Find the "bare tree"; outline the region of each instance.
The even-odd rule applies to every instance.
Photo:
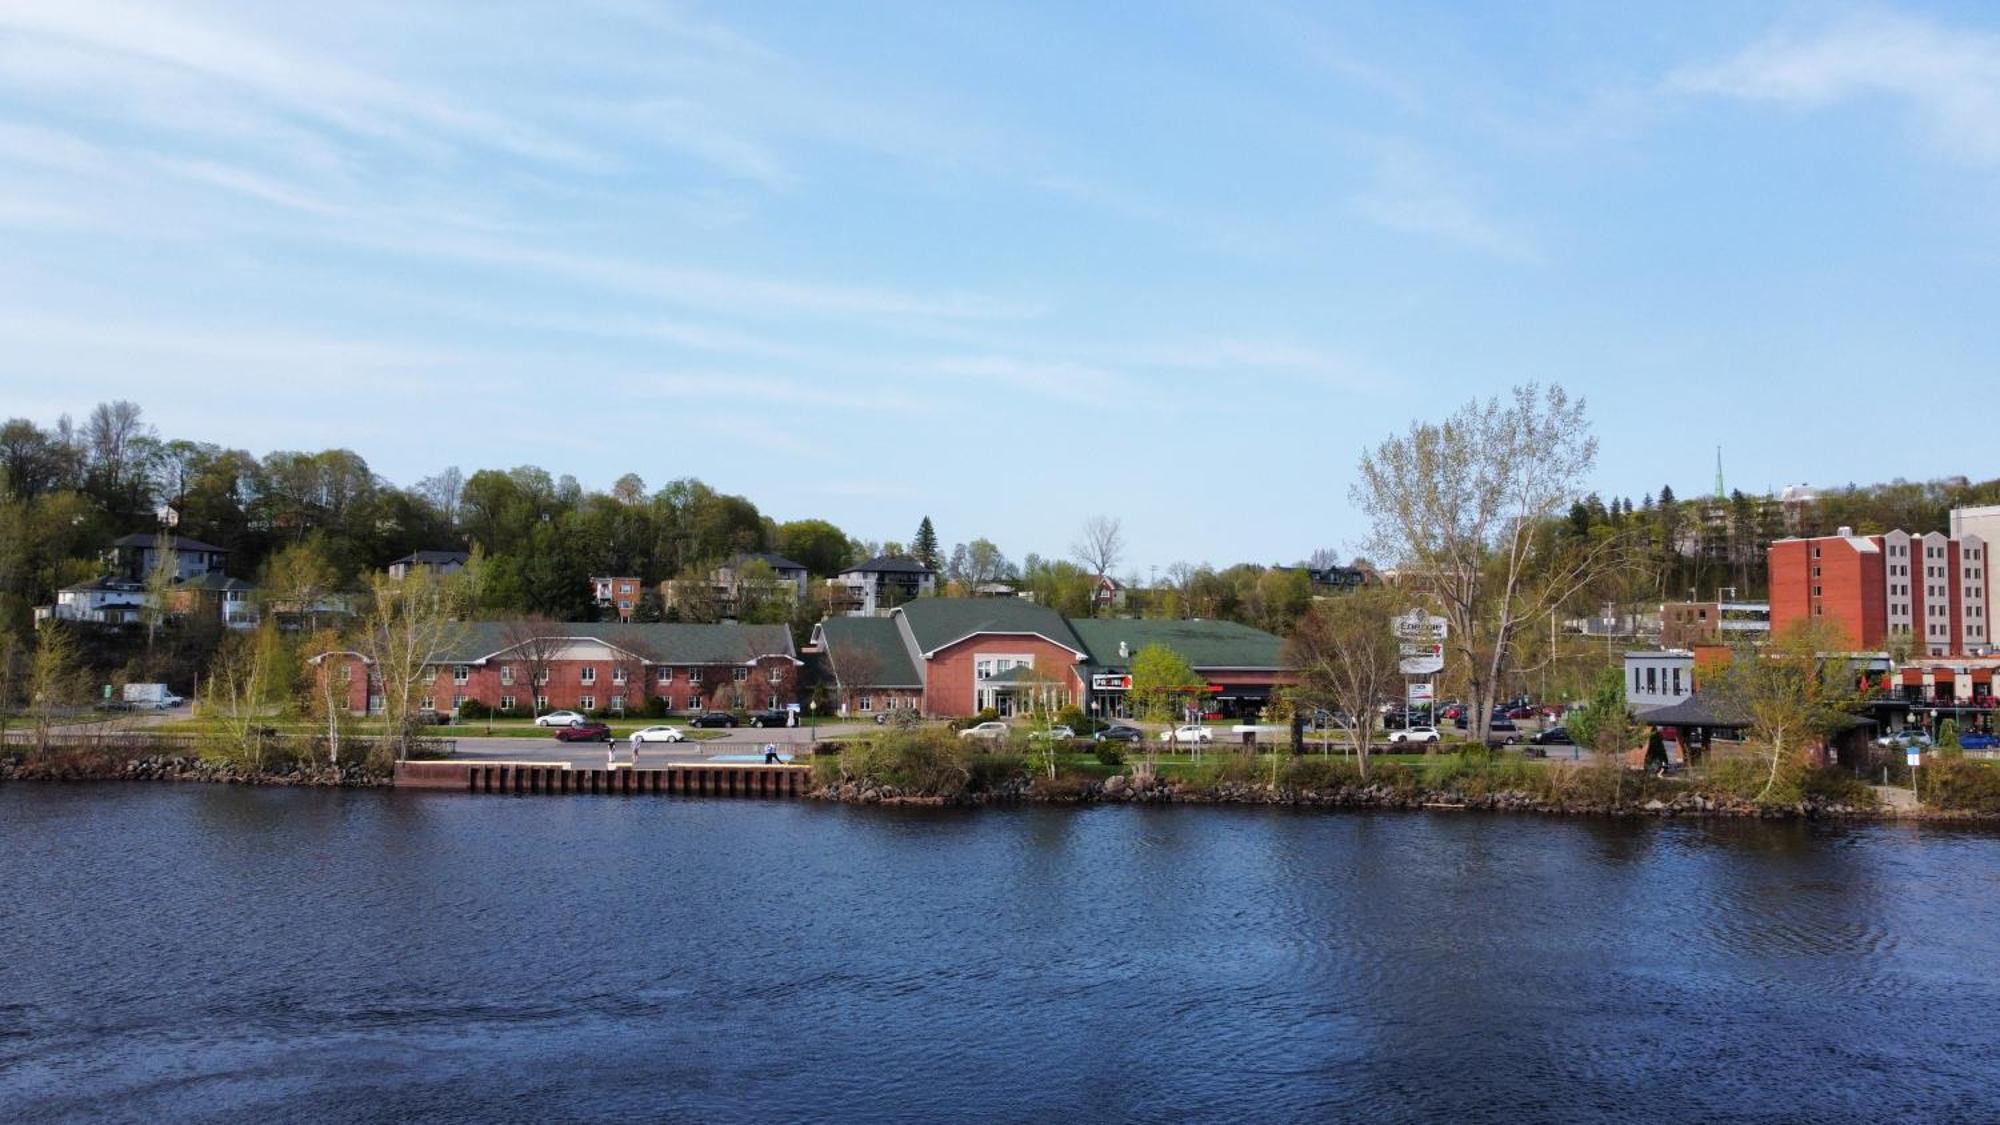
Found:
[[[1081,566],[1092,573],[1099,582],[1122,562],[1125,546],[1119,519],[1098,514],[1085,521],[1080,539],[1071,545],[1072,558]]]
[[[845,712],[851,707],[855,696],[874,687],[881,672],[881,662],[875,653],[856,644],[836,647],[829,645],[827,651],[830,666],[834,672],[841,711]]]
[[[1379,589],[1357,591],[1346,597],[1315,602],[1287,640],[1286,661],[1299,672],[1296,697],[1307,704],[1330,711],[1356,751],[1362,778],[1366,779],[1379,703],[1389,699],[1400,685],[1399,646],[1391,630],[1396,604],[1393,595]]]
[[[28,691],[36,749],[38,753],[46,753],[51,731],[65,710],[81,702],[86,691],[77,643],[67,628],[52,621],[39,628],[37,647],[29,670]]]
[[[1594,464],[1597,446],[1588,429],[1583,400],[1572,400],[1561,387],[1516,386],[1509,398],[1470,402],[1441,423],[1414,422],[1406,436],[1391,437],[1363,455],[1350,497],[1371,521],[1370,551],[1394,562],[1404,588],[1433,604],[1450,625],[1450,645],[1465,673],[1473,736],[1484,742],[1489,732],[1490,705],[1515,667],[1517,631],[1544,618],[1626,559],[1625,540],[1615,535],[1559,550],[1553,536],[1553,521],[1581,491],[1583,479]]]
[[[531,717],[540,717],[541,701],[554,664],[566,647],[565,630],[561,624],[543,616],[529,615],[509,620],[501,629],[507,668],[513,669],[516,676],[527,683]]]
[[[401,580],[378,574],[371,581],[371,603],[363,623],[360,650],[368,659],[382,696],[385,717],[396,741],[398,759],[406,757],[413,734],[418,691],[435,675],[440,662],[462,635],[462,625],[452,616],[452,579],[420,567]]]
[[[1782,632],[1763,648],[1744,647],[1735,652],[1717,687],[1717,695],[1734,711],[1749,720],[1750,733],[1768,760],[1768,777],[1758,799],[1769,797],[1787,766],[1797,770],[1813,740],[1822,739],[1850,721],[1852,711],[1863,702],[1859,671],[1853,659],[1843,654],[1853,646],[1843,630],[1824,621],[1807,619]]]
[[[457,466],[450,466],[435,475],[420,481],[412,491],[422,499],[443,519],[447,526],[456,529],[458,525],[465,480],[462,472]]]
[[[179,580],[179,565],[174,535],[163,531],[154,537],[153,563],[144,576],[144,619],[147,631],[147,651],[149,661],[153,652],[157,631],[171,613],[176,584]]]

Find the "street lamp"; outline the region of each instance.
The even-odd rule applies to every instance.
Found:
[[[808,707],[810,719],[811,731],[811,739],[815,746],[817,742],[816,727],[816,700],[809,700]]]

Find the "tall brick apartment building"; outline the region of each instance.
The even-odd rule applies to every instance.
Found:
[[[1768,548],[1772,632],[1777,635],[1799,621],[1816,620],[1839,625],[1857,650],[1884,649],[1903,639],[1917,656],[1982,655],[1993,651],[1995,643],[1989,616],[1996,589],[1989,567],[1989,545],[1977,535],[1911,534],[1898,530],[1883,535],[1858,536],[1845,527],[1833,536],[1778,540]]]

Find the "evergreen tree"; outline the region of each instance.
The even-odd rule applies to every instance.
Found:
[[[926,515],[922,519],[911,544],[911,557],[933,571],[939,570],[941,564],[939,541],[930,517]]]

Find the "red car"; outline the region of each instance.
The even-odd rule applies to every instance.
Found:
[[[558,729],[555,736],[559,741],[570,742],[614,742],[615,739],[609,726],[603,722],[587,721],[578,724]]]
[[[1538,715],[1534,708],[1522,706],[1514,708],[1506,712],[1506,717],[1515,720],[1521,720],[1534,718]]]

